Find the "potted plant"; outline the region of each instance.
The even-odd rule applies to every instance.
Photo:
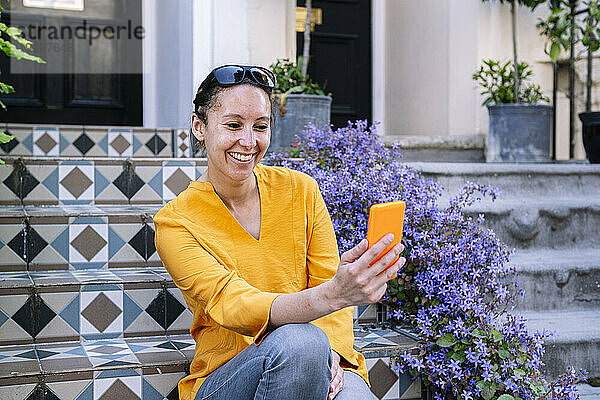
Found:
[[[532,76],[527,63],[519,63],[517,53],[516,14],[518,5],[522,5],[533,10],[546,0],[499,0],[500,3],[509,3],[511,7],[511,23],[513,52],[512,71],[509,62],[503,64],[488,59],[472,77],[484,88],[482,93],[488,95],[483,104],[489,107],[489,128],[486,158],[487,162],[531,162],[550,161],[550,137],[552,129],[552,106],[535,104],[541,100],[549,101],[541,95],[541,91],[538,86],[532,84],[526,85],[526,80]],[[485,2],[492,0],[481,0]]]
[[[578,114],[582,124],[582,138],[588,160],[592,163],[600,163],[600,112],[591,112],[591,60],[592,54],[600,49],[600,1],[596,0],[586,2],[587,9],[577,10],[580,1],[556,0],[549,0],[551,14],[545,19],[540,20],[538,26],[543,34],[548,39],[545,51],[554,63],[559,60],[562,50],[569,50],[580,45],[583,51],[588,53],[588,99],[585,112]],[[575,55],[573,50],[571,63],[581,57]]]
[[[488,107],[489,115],[489,129],[486,150],[486,162],[550,162],[550,143],[552,128],[552,106],[547,104],[539,104],[540,101],[550,102],[548,98],[542,94],[540,86],[531,82],[532,72],[528,64],[524,62],[518,64],[516,78],[510,61],[503,62],[489,59],[484,61],[472,77],[482,89],[481,94],[485,96],[483,105]],[[518,79],[518,91],[515,91],[515,83]]]
[[[297,64],[287,59],[279,59],[270,67],[276,78],[277,86],[274,90],[276,108],[274,112],[274,122],[270,150],[285,151],[296,141],[296,137],[310,123],[320,127],[327,126],[330,122],[331,104],[332,98],[324,93],[322,88],[317,84],[311,81],[310,76],[302,74],[303,57],[299,56]]]
[[[464,208],[484,194],[495,197],[495,190],[487,186],[469,183],[445,207],[438,202],[443,188],[432,180],[423,178],[413,169],[400,163],[400,146],[387,147],[379,141],[375,126],[369,127],[366,121],[357,121],[339,129],[310,127],[302,133],[297,149],[299,159],[287,159],[277,155],[271,158],[271,163],[299,170],[316,178],[331,217],[341,253],[353,247],[366,236],[369,206],[375,203],[403,200],[406,204],[404,231],[402,241],[406,248],[403,254],[408,261],[398,277],[388,282],[388,290],[383,299],[390,324],[409,324],[413,333],[419,338],[420,350],[394,356],[397,371],[407,372],[430,388],[435,399],[508,400],[534,400],[566,399],[578,392],[575,386],[582,374],[571,369],[556,382],[547,382],[543,375],[544,333],[529,334],[519,317],[508,312],[517,293],[514,270],[507,265],[510,251],[492,232],[482,227],[483,217],[473,219],[465,215]]]

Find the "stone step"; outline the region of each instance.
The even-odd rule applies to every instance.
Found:
[[[531,332],[545,329],[552,332],[556,332],[557,336],[548,340],[546,344],[546,354],[544,358],[547,377],[555,378],[566,371],[568,366],[572,366],[577,369],[582,368],[588,371],[590,377],[600,377],[600,310],[571,311],[567,310],[533,311],[519,312],[527,320],[526,324]]]
[[[1,155],[20,156],[53,157],[139,157],[143,158],[152,157],[193,157],[193,140],[188,129],[158,128],[148,128],[117,126],[46,125],[41,126],[29,124],[7,124],[3,131],[16,137],[13,140],[0,146]]]
[[[0,274],[0,345],[9,345],[80,340],[124,338],[188,333],[193,319],[180,291],[174,284],[164,268],[123,268],[114,270],[93,270],[79,271],[13,272]]]
[[[154,226],[152,218],[162,205],[144,206],[123,205],[119,206],[65,205],[44,207],[36,206],[0,207],[0,270],[7,271],[80,270],[95,268],[149,267],[162,265],[154,246]]]
[[[0,346],[0,399],[40,399],[40,393],[44,391],[46,399],[77,400],[120,398],[131,400],[178,399],[177,382],[188,373],[190,363],[194,355],[195,344],[190,335],[169,335],[148,337],[103,339],[37,344]],[[413,349],[416,342],[392,330],[367,329],[355,326],[355,348],[365,356],[373,393],[379,399],[420,399],[420,386],[418,382],[411,382],[407,375],[398,376],[390,366],[390,353]]]
[[[580,400],[600,400],[600,387],[595,387],[591,386],[588,384],[581,384],[576,386],[580,395]]]
[[[446,189],[445,197],[458,192],[463,186],[466,181],[488,184],[501,190],[500,199],[523,198],[561,198],[600,197],[600,166],[588,164],[508,164],[482,163],[410,162],[406,164],[419,171],[426,177],[434,178]]]
[[[441,162],[485,162],[485,135],[446,135],[442,136],[390,135],[384,135],[379,138],[383,143],[390,144],[400,144],[402,149],[402,161]]]
[[[501,240],[511,247],[524,249],[541,248],[548,248],[561,249],[572,247],[588,248],[598,248],[600,244],[600,195],[598,196],[585,196],[569,199],[558,199],[545,197],[522,199],[500,199],[492,203],[488,201],[474,204],[466,209],[467,214],[475,217],[481,213],[485,215],[484,227],[492,229]]]
[[[81,158],[48,157],[40,158],[30,157],[24,158],[4,157],[8,168],[0,168],[0,205],[55,205],[94,204],[98,205],[115,204],[162,204],[173,199],[178,194],[187,187],[190,181],[198,178],[205,170],[206,160],[176,159],[159,158],[153,159],[136,159],[98,158],[93,160]]]
[[[517,271],[517,279],[527,295],[518,301],[519,310],[531,310],[535,311],[550,310],[600,310],[600,248],[567,248],[562,250],[541,249],[529,250],[518,250],[511,260]]]

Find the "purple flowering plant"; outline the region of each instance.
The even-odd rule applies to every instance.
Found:
[[[511,313],[519,290],[514,269],[508,266],[510,251],[491,231],[482,227],[483,215],[474,219],[465,213],[464,208],[484,196],[497,197],[497,191],[489,186],[469,183],[443,207],[438,203],[442,189],[434,180],[423,178],[418,172],[401,163],[400,146],[386,146],[379,141],[375,126],[368,126],[367,121],[355,121],[340,129],[308,127],[287,153],[272,154],[268,162],[304,172],[316,179],[328,208],[337,237],[340,253],[350,249],[366,236],[369,208],[372,204],[401,200],[406,203],[403,239],[407,263],[396,278],[388,282],[388,290],[381,302],[387,307],[388,324],[408,327],[419,336],[419,349],[395,356],[395,369],[401,373],[407,372],[434,389],[434,399],[512,400],[517,399],[579,399],[575,385],[583,379],[582,373],[572,369],[553,382],[547,382],[543,375],[544,340],[550,336],[549,332],[528,333],[523,319]]]

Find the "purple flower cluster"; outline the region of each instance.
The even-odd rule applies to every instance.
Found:
[[[389,282],[383,301],[387,307],[389,324],[408,326],[420,336],[421,352],[398,354],[396,369],[400,372],[407,372],[435,388],[437,398],[478,399],[578,399],[575,385],[581,377],[572,370],[556,382],[547,383],[541,372],[545,338],[549,336],[547,332],[528,334],[523,319],[508,313],[514,306],[514,294],[518,289],[513,270],[507,267],[510,252],[491,231],[482,228],[483,215],[474,219],[465,215],[464,208],[484,196],[497,197],[497,192],[489,186],[468,183],[444,208],[437,203],[442,189],[434,180],[425,179],[412,169],[402,164],[399,146],[385,146],[379,141],[375,126],[368,126],[367,121],[357,121],[339,129],[309,127],[298,139],[296,146],[287,153],[271,155],[270,163],[305,172],[317,180],[331,216],[341,253],[350,249],[366,236],[368,211],[371,204],[401,200],[406,203],[403,243],[406,247],[404,255],[408,261],[397,278]]]

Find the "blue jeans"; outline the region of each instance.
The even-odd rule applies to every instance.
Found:
[[[331,348],[326,334],[319,328],[311,324],[289,324],[281,326],[266,336],[259,346],[250,345],[226,363],[213,371],[200,387],[195,400],[228,400],[232,399],[247,400],[325,400],[328,394],[331,377]],[[344,371],[344,389],[336,396],[336,400],[371,400],[375,398],[363,379],[353,372]]]

